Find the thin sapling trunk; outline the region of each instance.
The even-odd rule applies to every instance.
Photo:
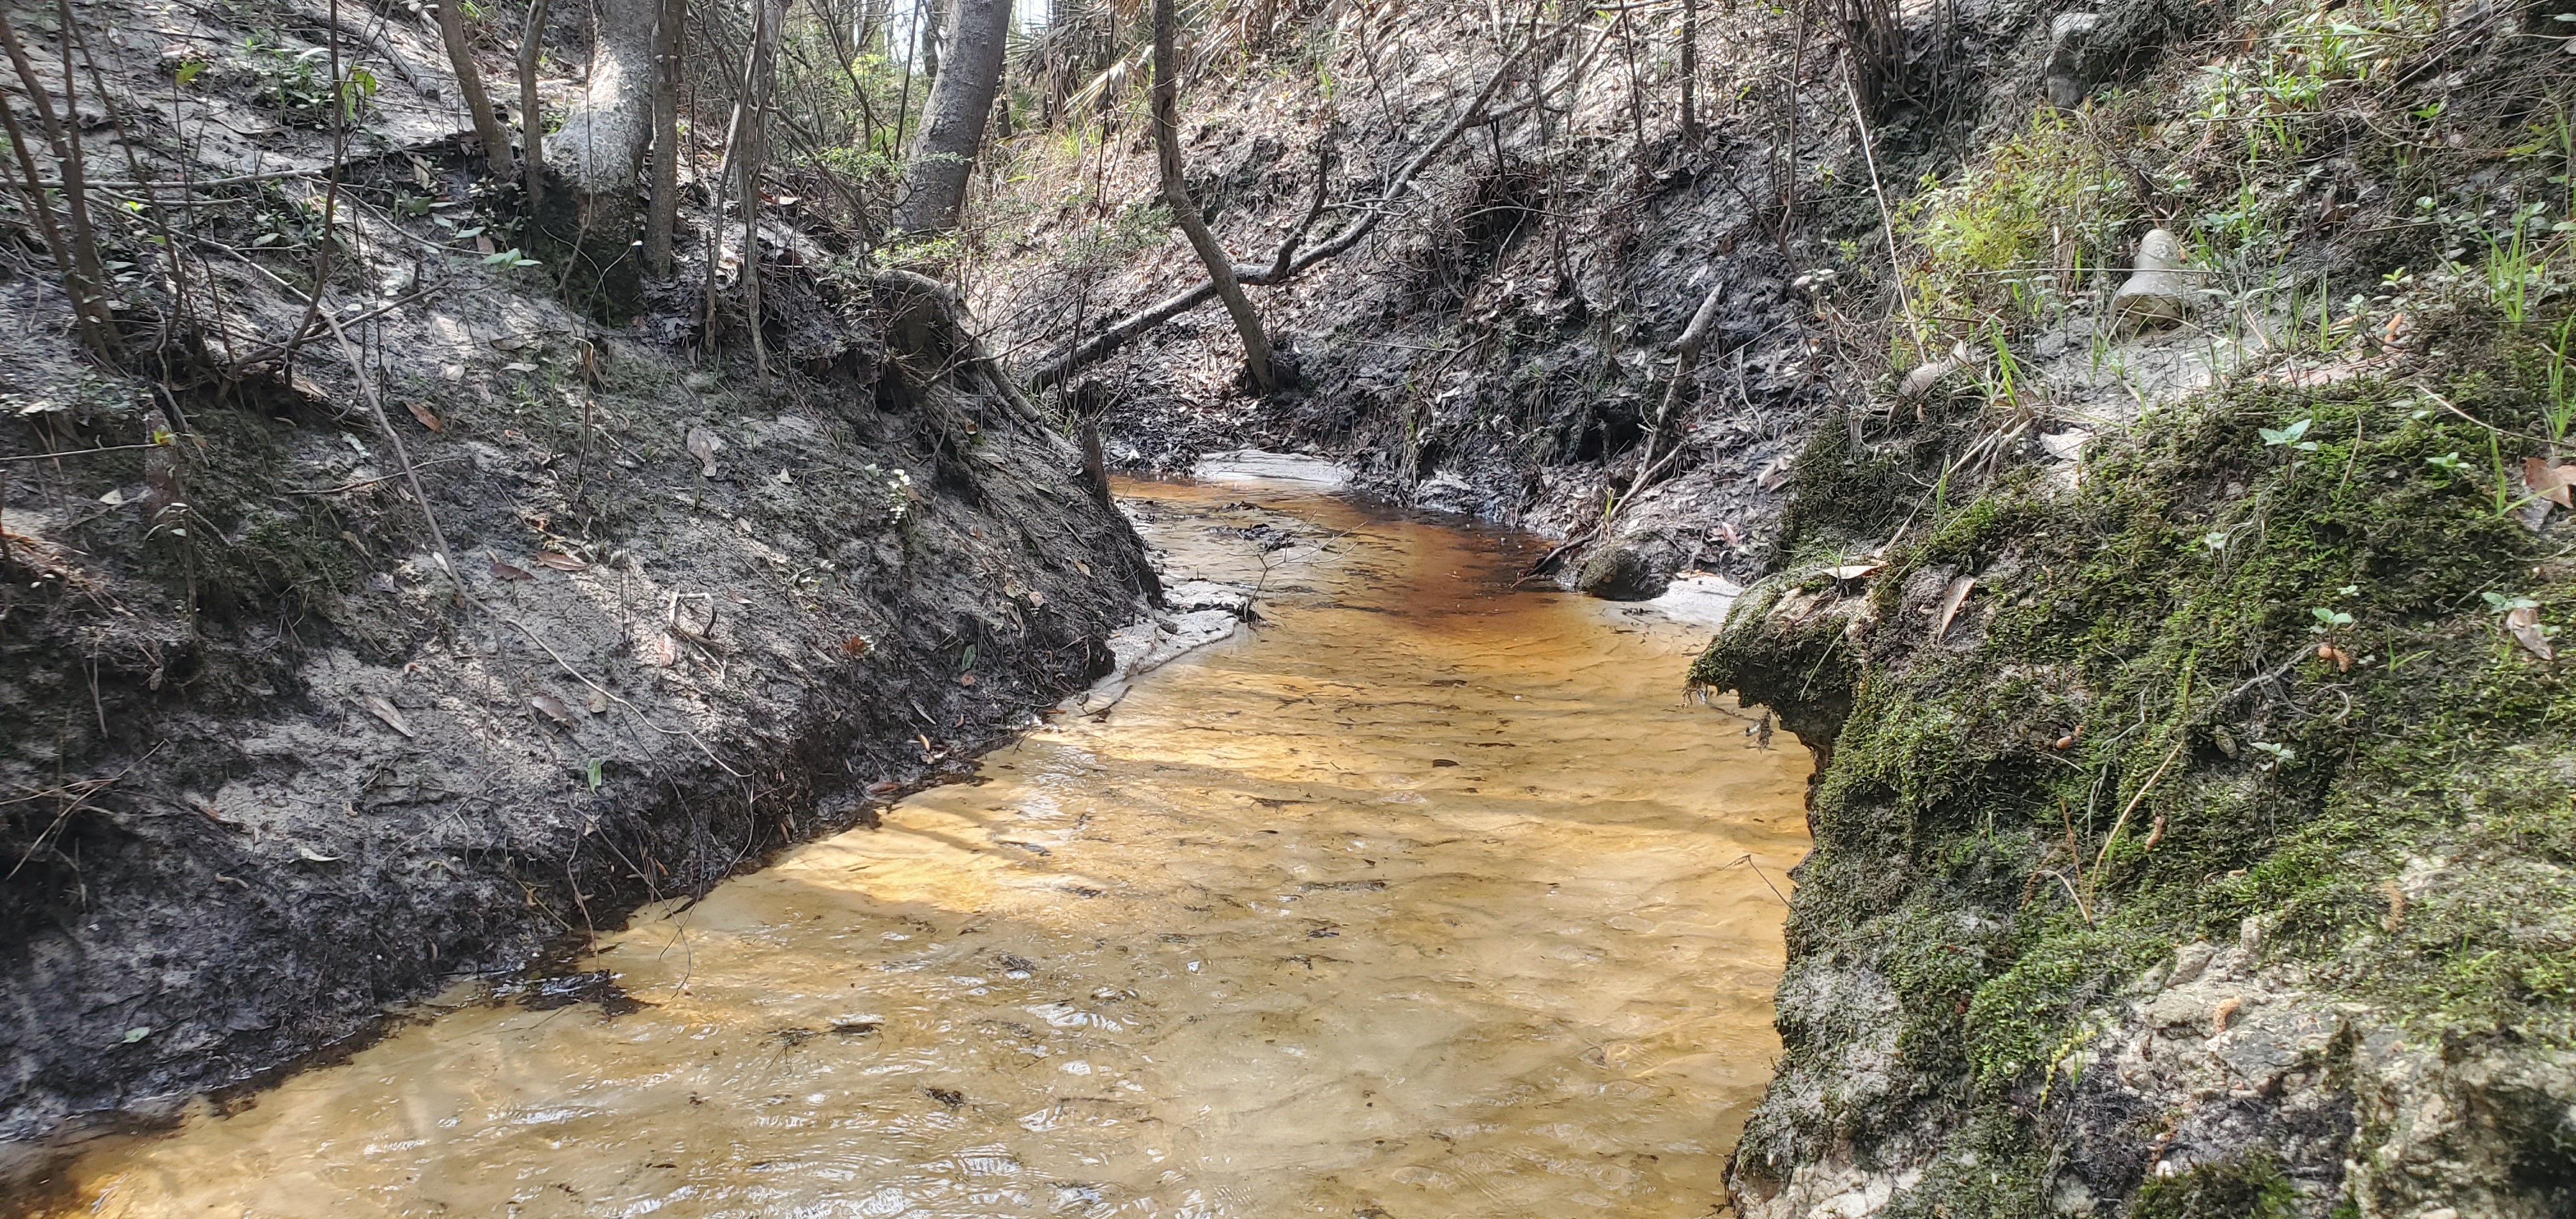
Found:
[[[495,166],[503,165],[509,152],[507,135],[496,117],[471,52],[471,45],[462,21],[461,0],[439,0],[434,9],[439,30],[477,138],[482,143],[487,162]]]
[[[1154,74],[1152,99],[1163,196],[1175,219],[1208,271],[1212,285],[1231,316],[1243,344],[1247,369],[1258,392],[1266,395],[1278,388],[1271,349],[1258,317],[1237,279],[1230,257],[1208,227],[1188,192],[1178,141],[1176,58],[1172,0],[1153,0]]]

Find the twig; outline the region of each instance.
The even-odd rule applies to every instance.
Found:
[[[2126,823],[2179,754],[2189,738],[2189,727],[2185,726],[2177,730],[2175,743],[2157,768],[2126,805],[2116,819],[2099,851],[2094,867],[2094,882],[2097,886],[2109,852],[2123,830]]]
[[[162,447],[158,444],[147,443],[90,448],[68,449],[57,452],[0,456],[0,462],[39,461],[98,453],[109,453]]]
[[[365,375],[363,358],[349,339],[334,312],[320,307],[323,295],[318,289],[311,301],[314,312],[334,336],[353,373],[363,398],[393,449],[402,476],[406,481],[461,601],[469,607],[480,608],[480,604],[467,587],[462,570],[456,563],[442,529],[418,479],[399,432],[393,427],[371,380]]]
[[[1731,867],[1738,863],[1746,865],[1774,894],[1786,907],[1794,905],[1760,870],[1752,855],[1748,852],[1723,867]]]
[[[282,493],[293,495],[314,496],[341,494],[375,485],[402,476],[401,472],[358,480],[327,488],[285,488]],[[452,463],[464,459],[459,457],[447,457],[419,463],[422,468]]]
[[[1842,79],[1858,131],[1860,145],[1871,176],[1871,182],[1881,216],[1883,233],[1890,253],[1890,275],[1897,292],[1900,308],[1905,315],[1909,333],[1919,349],[1923,340],[1921,327],[1915,316],[1906,286],[1890,211],[1875,161],[1872,139],[1850,71],[1847,64]]]

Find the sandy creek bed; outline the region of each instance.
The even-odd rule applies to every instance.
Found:
[[[340,1064],[301,1073],[226,1117],[200,1111],[173,1134],[100,1147],[73,1166],[72,1213],[103,1215],[1276,1216],[1707,1215],[1721,1197],[1720,1166],[1779,1046],[1770,1027],[1787,869],[1803,851],[1804,750],[1751,748],[1740,719],[1684,699],[1679,677],[1705,629],[1586,598],[1508,591],[1514,544],[1283,488],[1128,486],[1140,524],[1172,572],[1258,585],[1263,623],[1146,674],[1104,715],[1072,714],[985,759],[978,778],[902,800],[882,826],[807,845],[686,910],[647,908],[585,960],[635,1001],[544,1006],[460,986],[420,1021]]]

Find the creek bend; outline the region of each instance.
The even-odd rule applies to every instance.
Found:
[[[1722,1197],[1722,1162],[1778,1051],[1769,999],[1782,962],[1783,874],[1804,852],[1804,749],[1751,749],[1739,720],[1684,700],[1679,677],[1706,630],[1583,597],[1510,591],[1512,542],[1277,487],[1131,484],[1121,488],[1171,573],[1261,585],[1262,624],[1142,675],[1106,715],[1071,714],[984,759],[976,777],[897,802],[882,825],[807,844],[686,909],[647,907],[587,959],[641,1005],[531,1007],[462,991],[430,1004],[434,1014],[338,1064],[297,1074],[229,1116],[195,1112],[174,1133],[101,1146],[73,1165],[72,1212],[97,1215],[887,1216],[1706,1215]]]

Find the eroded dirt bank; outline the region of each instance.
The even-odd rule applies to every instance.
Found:
[[[562,435],[576,408],[556,397],[577,322],[519,302],[428,309],[424,330],[451,327],[462,384],[425,377],[407,388],[443,425],[406,440],[476,607],[461,607],[373,429],[331,410],[348,370],[309,360],[322,402],[191,400],[176,451],[194,508],[183,536],[101,496],[147,481],[139,453],[81,454],[36,478],[16,466],[7,591],[0,594],[7,827],[3,1135],[30,1140],[79,1114],[148,1108],[149,1098],[241,1080],[372,1027],[378,1010],[460,972],[511,968],[563,938],[613,926],[637,903],[697,892],[783,843],[863,818],[871,804],[980,750],[1106,667],[1104,639],[1154,587],[1128,526],[1076,487],[1070,448],[983,398],[944,393],[904,406],[846,386],[783,383],[764,395],[730,376],[692,390],[664,355],[605,334],[582,339],[609,367],[591,408],[613,421],[585,463]],[[18,451],[141,440],[136,412],[106,409],[81,425],[11,419]],[[691,436],[721,441],[710,464],[688,451]]]
[[[272,106],[279,38],[316,56],[327,19],[286,5],[244,16],[102,4],[84,14],[120,123],[90,125],[94,158],[225,183],[195,195],[180,262],[155,241],[150,207],[115,213],[100,238],[120,261],[121,354],[108,365],[80,355],[63,294],[27,241],[0,252],[13,333],[0,352],[0,987],[0,1145],[17,1168],[88,1125],[151,1117],[175,1095],[244,1081],[379,1029],[382,1011],[464,974],[507,970],[617,924],[639,903],[689,897],[785,844],[862,820],[890,796],[958,765],[1108,667],[1107,635],[1142,612],[1156,585],[1131,528],[1081,483],[1079,455],[974,361],[953,311],[914,281],[832,273],[810,239],[773,228],[757,318],[730,295],[710,311],[690,265],[634,324],[607,325],[558,305],[556,272],[492,256],[515,212],[418,73],[385,71],[335,169],[329,135]],[[417,28],[368,26],[417,65],[438,62]],[[151,34],[196,57],[179,90]]]

